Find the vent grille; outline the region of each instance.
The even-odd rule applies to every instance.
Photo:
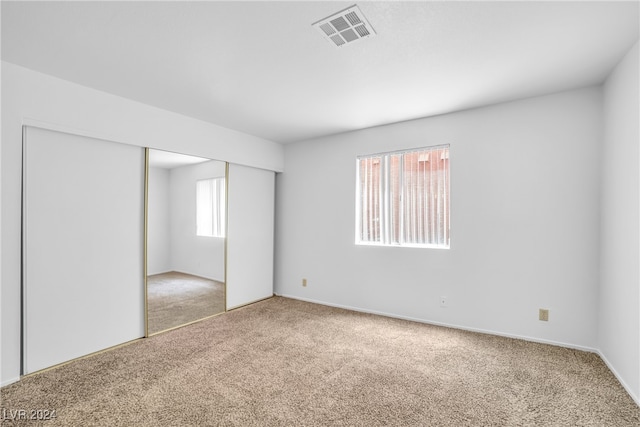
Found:
[[[350,7],[312,24],[313,26],[318,28],[322,35],[332,44],[337,47],[341,47],[372,36],[376,34],[371,25],[362,13],[356,4]]]
[[[360,23],[361,23],[361,21],[358,16],[357,13],[353,12],[350,12],[345,15],[350,24],[354,26]]]
[[[331,23],[336,29],[338,31],[342,31],[350,27],[346,20],[342,17],[338,17],[338,18],[332,20]]]
[[[344,39],[339,35],[335,34],[337,35],[331,36],[331,40],[338,46],[344,45],[345,43]]]
[[[333,26],[332,27],[329,23],[325,23],[320,26],[320,28],[324,31],[327,36],[331,36],[331,35],[336,33],[336,31]]]
[[[355,28],[356,32],[358,33],[360,37],[365,37],[369,35],[370,34],[365,25],[361,25],[356,27]]]
[[[356,34],[352,29],[346,29],[348,30],[342,32],[341,35],[347,42],[351,42],[358,39],[359,38]]]

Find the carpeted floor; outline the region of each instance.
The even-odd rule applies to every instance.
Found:
[[[223,283],[179,272],[171,272],[148,276],[147,282],[149,335],[155,333],[192,322],[225,311],[225,288]]]
[[[49,426],[467,426],[640,426],[640,410],[597,355],[558,347],[358,313],[277,297],[243,308],[25,378],[0,390],[4,410],[56,409],[57,419],[40,423]],[[2,425],[39,425],[35,422],[8,423]]]

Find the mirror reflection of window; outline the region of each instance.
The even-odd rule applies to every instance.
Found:
[[[218,314],[226,310],[225,257],[226,235],[226,162],[150,149],[147,188],[147,272],[146,285],[147,307],[147,336]]]
[[[221,177],[202,180],[196,181],[196,214],[197,218],[196,229],[197,236],[212,237],[225,237],[225,214],[226,210],[225,201],[225,179]]]

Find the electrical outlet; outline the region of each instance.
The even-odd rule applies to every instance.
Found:
[[[302,280],[302,286],[305,287],[307,286],[307,280],[308,279],[304,278]]]
[[[547,309],[539,309],[539,320],[542,321],[548,321],[549,319],[549,310]]]
[[[446,308],[447,306],[447,297],[445,296],[441,296],[440,299],[440,307]]]

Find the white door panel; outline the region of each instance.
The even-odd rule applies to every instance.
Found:
[[[143,246],[144,152],[142,148],[31,127],[26,127],[24,154],[23,278],[24,364],[23,373],[28,373],[144,336]]]
[[[275,184],[275,172],[237,165],[229,163],[227,258],[227,309],[238,307],[273,295],[274,218]]]

